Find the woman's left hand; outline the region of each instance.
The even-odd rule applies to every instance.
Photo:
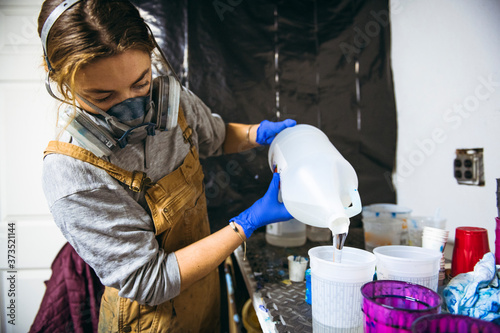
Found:
[[[280,122],[273,122],[265,120],[261,122],[257,130],[256,142],[261,145],[269,145],[277,134],[286,128],[296,126],[296,121],[291,119],[287,119]]]

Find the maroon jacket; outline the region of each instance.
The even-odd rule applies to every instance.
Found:
[[[79,256],[70,244],[66,243],[62,248],[52,263],[52,275],[50,280],[46,281],[46,290],[39,309],[34,321],[30,329],[29,333],[42,332],[49,332],[54,333],[65,332],[79,332],[84,333],[97,332],[100,303],[104,288],[92,268],[85,263]]]

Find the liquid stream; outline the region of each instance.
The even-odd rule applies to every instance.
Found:
[[[333,261],[337,263],[341,263],[342,255],[342,250],[344,246],[345,240],[347,236],[347,233],[342,233],[336,234],[332,232],[333,244],[333,250],[334,248],[333,255]]]

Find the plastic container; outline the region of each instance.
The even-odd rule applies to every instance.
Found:
[[[364,231],[365,243],[365,249],[372,252],[375,247],[389,245],[409,245],[408,225],[407,221],[411,213],[411,209],[395,204],[380,203],[382,204],[374,204],[363,207],[362,214],[362,219]]]
[[[376,218],[362,218],[364,232],[365,244],[365,249],[372,252],[374,248],[387,245],[400,245],[406,243],[407,235],[407,230],[405,222],[403,219],[399,219],[386,217],[380,217]]]
[[[289,276],[290,281],[296,282],[300,282],[304,281],[305,276],[305,272],[307,268],[309,262],[308,258],[306,258],[301,256],[297,256],[291,255],[287,257],[288,262]]]
[[[484,254],[490,252],[488,238],[487,229],[476,227],[458,227],[455,231],[455,242],[452,255],[451,276],[454,277],[459,274],[473,271],[475,266],[479,260],[483,258]]]
[[[444,230],[446,227],[446,219],[442,218],[438,218],[431,216],[412,216],[407,219],[408,225],[409,241],[409,245],[414,246],[422,246],[422,241],[423,231],[425,227],[430,227]]]
[[[242,309],[242,317],[243,325],[248,333],[258,333],[262,332],[258,318],[256,313],[251,299],[248,299],[245,303]]]
[[[284,247],[296,247],[301,246],[305,244],[307,240],[306,225],[295,219],[292,220],[270,224],[266,226],[266,233],[265,238],[268,243],[275,246]]]
[[[426,315],[440,314],[442,299],[438,293],[423,286],[402,281],[384,280],[380,280],[367,283],[361,287],[361,292],[363,300],[362,308],[364,321],[364,333],[381,333],[379,332],[396,333],[411,332],[412,325],[417,319]]]
[[[480,333],[496,333],[500,332],[500,326],[491,322],[463,315],[443,314],[437,314],[435,315],[428,315],[421,317],[414,322],[411,328],[413,333],[466,333],[475,332]]]
[[[305,299],[306,303],[311,305],[312,303],[311,284],[311,268],[308,268],[305,273],[306,287],[305,295]]]
[[[348,233],[349,218],[361,212],[362,207],[358,191],[358,179],[354,169],[332,144],[324,133],[313,126],[301,124],[285,129],[275,137],[269,149],[268,160],[272,171],[281,173],[281,194],[284,205],[293,217],[306,224],[317,227],[330,228],[335,234]]]
[[[333,256],[334,250],[333,246],[319,246],[309,250],[311,270],[311,284],[313,332],[362,332],[362,316],[361,307],[362,297],[360,291],[361,285],[373,280],[376,258],[372,253],[364,250],[348,247],[344,247],[342,251],[342,263],[333,262]]]
[[[314,242],[331,242],[332,240],[332,231],[328,228],[312,227],[314,226],[307,225],[306,228],[307,239]]]
[[[410,217],[412,209],[395,204],[387,203],[377,203],[379,204],[374,204],[363,207],[362,213],[362,217],[365,218],[388,217],[386,218],[400,218],[404,219]]]
[[[436,250],[426,249],[420,247],[391,245],[393,246],[384,246],[375,248],[373,251],[377,259],[377,279],[382,280],[397,280],[409,282],[421,285],[431,289],[437,292],[442,253]]]

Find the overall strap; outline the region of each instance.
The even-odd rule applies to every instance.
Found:
[[[135,192],[139,192],[143,190],[145,186],[151,185],[151,180],[143,171],[136,171],[130,172],[100,158],[99,158],[91,152],[85,149],[70,143],[55,141],[50,141],[44,152],[44,157],[53,153],[57,153],[69,156],[91,164],[104,170],[111,176],[123,183],[129,186],[129,189]]]
[[[189,142],[190,146],[194,148],[194,145],[191,137],[193,132],[192,128],[188,125],[186,120],[184,116],[184,111],[183,113],[182,107],[179,106],[178,121],[178,123],[182,131],[183,139],[184,137],[185,142]]]

